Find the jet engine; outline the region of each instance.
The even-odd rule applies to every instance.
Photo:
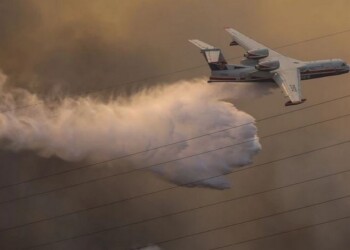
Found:
[[[270,71],[278,69],[280,66],[280,62],[277,60],[273,60],[275,61],[267,61],[258,63],[255,67],[257,70],[262,71]]]
[[[249,59],[260,59],[265,58],[269,56],[269,50],[267,49],[259,49],[255,50],[250,50],[245,53],[244,56]]]

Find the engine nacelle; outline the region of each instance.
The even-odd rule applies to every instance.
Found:
[[[273,61],[267,61],[258,63],[255,67],[257,70],[262,71],[270,71],[278,69],[280,66],[280,62],[277,60]]]
[[[247,51],[244,55],[246,58],[251,59],[260,59],[265,58],[269,56],[269,50],[267,49],[256,49],[258,50],[253,50]]]

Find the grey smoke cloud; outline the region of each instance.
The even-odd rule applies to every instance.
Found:
[[[0,137],[2,147],[14,151],[31,150],[43,157],[49,157],[56,156],[66,161],[75,162],[85,161],[90,162],[99,162],[163,145],[227,128],[249,123],[250,124],[197,139],[187,141],[128,158],[128,162],[135,168],[139,168],[216,149],[234,144],[241,144],[236,146],[227,148],[169,163],[155,166],[152,170],[166,179],[180,185],[204,186],[221,189],[230,187],[230,183],[222,176],[215,178],[210,177],[227,174],[237,167],[251,163],[253,157],[261,148],[258,139],[253,117],[237,109],[233,104],[220,100],[230,98],[238,98],[245,90],[242,86],[236,87],[221,84],[217,85],[210,85],[201,79],[187,81],[181,81],[165,86],[149,88],[127,97],[123,96],[116,97],[104,102],[90,97],[71,98],[67,97],[58,102],[49,102],[29,109],[0,113]],[[0,106],[1,110],[14,109],[18,106],[41,102],[40,98],[24,89],[16,88],[9,88],[6,84],[6,76],[2,75]],[[111,162],[112,167],[118,167],[118,162]]]

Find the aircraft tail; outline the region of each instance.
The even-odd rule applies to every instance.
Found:
[[[201,49],[201,52],[204,56],[210,67],[212,71],[225,70],[227,70],[227,63],[220,49],[214,47],[199,40],[189,40],[189,42],[190,42]]]

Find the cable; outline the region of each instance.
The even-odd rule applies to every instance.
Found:
[[[242,124],[235,126],[227,127],[227,128],[200,135],[186,139],[162,145],[149,149],[132,153],[103,161],[85,165],[75,168],[62,171],[55,173],[33,178],[31,179],[15,183],[2,186],[0,186],[0,190],[14,186],[20,185],[54,176],[61,175],[71,172],[74,172],[86,168],[113,161],[122,159],[140,154],[149,152],[160,149],[166,147],[182,143],[201,138],[211,135],[227,131],[233,129],[252,124],[256,122],[250,122]],[[350,97],[350,94],[343,96],[339,97],[312,105],[283,113],[269,116],[255,121],[260,122],[292,113],[300,111],[305,110],[321,105],[332,102],[337,101]]]
[[[272,237],[285,234],[292,232],[300,231],[301,230],[319,226],[329,224],[335,222],[342,221],[340,220],[350,219],[350,216],[347,216],[343,217],[315,224],[309,225],[294,229],[286,231],[283,231],[281,232],[268,235],[254,238],[249,240],[242,241],[235,243],[234,243],[219,247],[210,249],[211,250],[221,249],[224,248],[228,247],[242,244],[250,242]]]
[[[16,226],[3,229],[0,230],[0,233],[6,231],[11,230],[25,226],[38,223],[47,221],[83,212],[93,210],[104,207],[109,206],[115,205],[119,203],[129,201],[135,199],[144,197],[171,190],[179,188],[179,186],[174,186],[168,188],[159,190],[145,194],[139,195],[124,199],[115,201],[92,207],[83,209],[69,213],[58,215],[53,217],[47,218]],[[297,154],[292,155],[278,159],[255,165],[251,167],[247,168],[239,169],[233,172],[233,174],[243,171],[251,170],[251,169],[278,162],[297,157],[317,152],[323,150],[328,149],[349,143],[350,140],[346,140],[348,141],[341,142],[323,147],[304,152]],[[284,188],[296,185],[299,185],[307,182],[329,177],[335,175],[343,174],[349,172],[350,170],[346,170],[316,178],[287,185],[254,193],[227,200],[231,201],[249,197],[252,196],[265,193]],[[193,209],[186,210],[176,213],[165,215],[167,216],[174,215],[202,208],[209,206],[216,205],[223,203],[228,201],[222,201],[203,206]],[[200,180],[194,182],[190,182],[185,185],[193,184],[197,182],[214,178],[221,176],[220,175]],[[151,220],[157,219],[163,217],[163,216],[159,217],[151,218]]]
[[[103,207],[114,205],[119,203],[129,201],[135,199],[144,197],[171,190],[179,188],[177,187],[179,186],[175,186],[164,189],[162,189],[148,193],[135,196],[120,200],[114,201],[100,205],[76,211],[69,213],[63,214],[48,218],[16,226],[3,229],[0,230],[0,232],[6,231],[36,223],[47,221],[74,214],[80,213],[91,210],[97,209]],[[233,174],[237,172],[246,171],[255,168],[285,160],[292,158],[297,157],[308,154],[338,146],[349,143],[350,141],[349,139],[348,141],[342,142],[335,144],[323,147],[297,154],[282,158],[267,162],[255,165],[251,167],[247,168],[239,169],[235,171],[233,171]],[[196,182],[190,182],[186,184],[184,184],[181,186],[192,184],[194,184],[199,181],[194,181]],[[198,180],[200,181],[207,180],[211,178],[216,178],[220,176],[215,176],[207,179]],[[339,172],[342,173],[344,172]],[[335,173],[338,174],[340,173]],[[238,197],[241,198],[243,197]]]
[[[202,64],[200,65],[194,66],[174,71],[166,73],[155,75],[150,76],[140,79],[124,82],[120,84],[117,86],[112,86],[104,88],[99,88],[101,89],[87,91],[86,94],[96,93],[107,90],[113,89],[121,86],[128,85],[136,83],[150,80],[168,76],[198,69],[207,66],[207,64]],[[293,46],[313,41],[342,34],[350,32],[350,28],[342,31],[331,33],[325,35],[299,41],[272,48],[273,49],[279,49]],[[44,101],[40,102],[23,106],[20,106],[16,108],[8,110],[0,111],[0,113],[4,113],[12,111],[15,111],[19,109],[24,109],[30,107],[39,105],[44,103]],[[227,59],[229,60],[239,59],[243,56],[236,56],[238,57],[233,57]]]
[[[93,166],[128,157],[147,152],[159,149],[165,147],[192,140],[203,137],[209,135],[226,131],[236,127],[229,127],[229,128],[217,131],[212,132],[208,134],[198,136],[184,140],[160,146],[143,151],[136,152],[131,154],[125,155],[111,159],[101,162],[86,165],[76,168],[56,173],[34,178],[28,180],[6,185],[0,186],[0,190],[4,188],[8,188],[12,186],[23,184],[48,177],[66,173],[76,171],[80,169]],[[332,33],[314,38],[297,42],[292,43],[274,48],[275,49],[283,48],[295,45],[302,43],[311,41],[340,34],[349,32],[350,29],[338,32]],[[158,75],[138,80],[127,82],[124,84],[131,84],[135,82],[149,80],[153,78],[158,78],[164,76],[178,73],[183,72],[187,70],[192,70],[203,66],[196,66],[189,68],[185,69]],[[350,96],[349,94],[345,96],[321,103],[285,113],[265,118],[257,121],[257,122],[268,119],[280,116],[286,114],[316,106],[332,101],[334,101],[345,98]],[[38,103],[21,107],[17,109],[29,107],[41,104],[42,103]],[[248,123],[240,125],[236,126],[237,127],[247,125],[252,123]],[[0,112],[1,113],[17,110],[15,109],[11,109],[13,110],[4,111]],[[231,58],[231,59],[240,58],[240,57]]]
[[[299,110],[294,110],[297,111]],[[293,110],[293,112],[294,112],[294,111]],[[215,133],[215,132],[214,131],[214,133]],[[177,143],[178,143],[178,142],[177,141]]]
[[[223,226],[218,227],[203,231],[178,237],[171,239],[158,242],[154,243],[157,245],[165,244],[166,243],[179,240],[181,239],[188,238],[202,234],[212,232],[214,231],[223,229],[248,223],[273,217],[276,216],[285,214],[313,207],[318,206],[332,202],[342,200],[350,197],[350,194],[336,198],[308,205],[279,212],[263,216],[256,218],[243,221]]]
[[[206,151],[191,155],[185,156],[186,157],[177,158],[163,162],[146,166],[128,171],[98,178],[93,179],[74,184],[69,185],[64,187],[54,189],[47,191],[40,192],[22,197],[17,198],[0,202],[0,205],[7,203],[29,198],[57,191],[62,190],[68,189],[73,187],[106,179],[134,172],[169,163],[198,156],[228,148],[244,144],[245,143],[254,141],[259,138],[252,139],[237,143]],[[260,137],[260,139],[264,139],[293,131],[312,126],[327,122],[344,118],[350,116],[350,113],[343,115],[310,124],[301,126],[296,128],[290,129],[265,136]]]
[[[268,190],[262,191],[247,195],[230,199],[228,200],[217,202],[182,211],[175,213],[165,215],[147,219],[140,221],[123,225],[110,227],[92,232],[86,233],[71,237],[58,240],[52,242],[44,243],[29,247],[24,249],[36,248],[34,247],[41,247],[50,245],[55,244],[69,240],[73,240],[79,238],[101,233],[122,228],[155,220],[156,219],[164,218],[180,214],[187,212],[193,211],[207,207],[213,206],[245,198],[252,197],[277,190],[299,185],[333,176],[343,174],[350,171],[350,170],[347,170],[337,173],[323,176],[284,186]],[[334,199],[310,205],[305,206],[300,208],[293,209],[289,211],[281,212],[266,216],[262,217],[270,217],[284,213],[296,210],[300,210],[304,208],[311,207],[317,205],[350,197],[350,195],[339,197]],[[158,245],[168,242],[176,240],[211,231],[235,225],[236,224],[226,225],[226,226],[213,229],[202,232],[179,237],[173,239],[160,242],[157,242]],[[259,218],[251,220],[245,222],[237,223],[237,225],[261,219],[263,218]]]

